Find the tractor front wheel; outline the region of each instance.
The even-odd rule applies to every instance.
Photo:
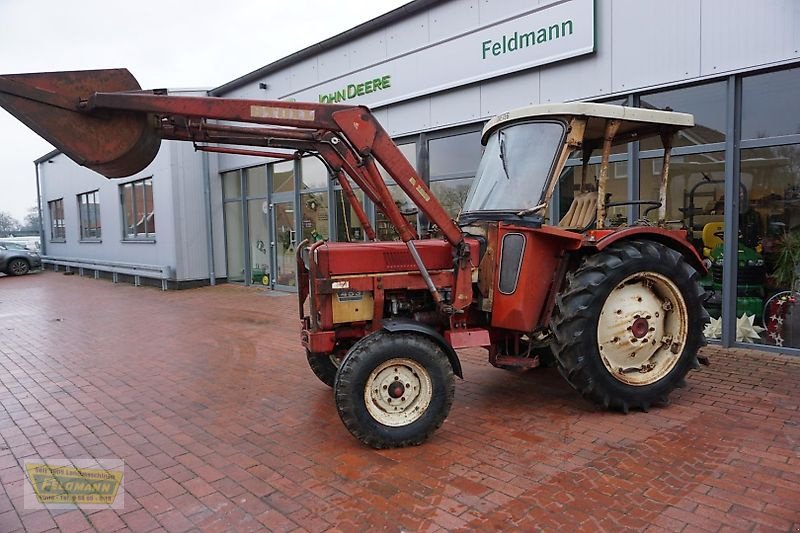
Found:
[[[392,333],[382,330],[373,333],[356,343],[342,362],[336,377],[334,388],[337,410],[346,428],[361,442],[377,449],[419,445],[441,426],[448,414],[454,397],[454,377],[451,364],[443,350],[434,342],[421,335],[412,333]]]
[[[702,290],[698,283],[698,274],[677,251],[655,242],[633,240],[614,244],[598,254],[587,257],[576,271],[568,276],[566,287],[557,299],[552,327],[555,339],[553,347],[562,374],[572,386],[588,399],[606,407],[627,412],[629,408],[647,409],[650,405],[667,403],[670,392],[682,383],[689,370],[698,367],[697,352],[706,343],[702,331],[709,317],[702,305]]]
[[[319,380],[330,387],[334,387],[335,378],[342,361],[346,355],[350,347],[353,345],[354,341],[350,339],[337,340],[333,351],[329,353],[312,353],[306,350],[307,361],[312,371]]]
[[[306,351],[308,364],[312,371],[319,380],[330,387],[333,387],[336,375],[340,362],[334,353],[327,354],[323,353],[319,354]]]

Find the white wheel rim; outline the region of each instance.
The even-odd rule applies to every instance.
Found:
[[[655,383],[666,375],[675,367],[685,346],[688,328],[688,315],[685,302],[676,285],[666,276],[653,272],[643,272],[628,276],[613,289],[605,301],[598,320],[597,337],[599,352],[604,365],[614,378],[628,385],[643,386]]]
[[[365,385],[364,396],[366,407],[369,413],[377,422],[390,427],[398,427],[410,424],[422,417],[429,405],[432,397],[432,386],[430,376],[423,366],[413,360],[404,358],[399,358],[386,361],[373,370],[369,376]]]

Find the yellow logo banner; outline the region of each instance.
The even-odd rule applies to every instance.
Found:
[[[112,505],[116,498],[124,473],[120,470],[112,470],[81,468],[70,466],[51,465],[40,463],[26,463],[25,467],[37,501],[41,504],[75,504]]]

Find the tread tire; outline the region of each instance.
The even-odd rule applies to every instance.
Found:
[[[27,274],[30,270],[30,263],[24,259],[18,258],[10,260],[7,266],[6,273],[12,276],[19,276]],[[15,265],[19,265],[16,268]]]
[[[557,298],[552,324],[554,336],[553,347],[560,373],[585,398],[608,409],[627,411],[631,408],[646,410],[652,405],[665,405],[672,390],[683,385],[688,371],[699,367],[697,355],[699,349],[706,344],[703,330],[710,317],[702,305],[704,292],[699,283],[699,273],[689,265],[679,252],[657,242],[646,240],[630,240],[612,244],[603,251],[585,258],[578,269],[568,275],[564,290]],[[597,330],[600,313],[609,295],[616,285],[631,274],[648,271],[658,273],[667,277],[674,283],[685,301],[688,317],[688,326],[685,346],[675,366],[663,377],[650,384],[638,386],[624,383],[616,379],[603,364],[597,344]]]
[[[329,354],[318,354],[312,353],[306,350],[307,361],[312,371],[320,381],[330,387],[334,386],[335,379],[338,368],[331,360]]]
[[[455,385],[452,366],[447,356],[440,346],[422,335],[408,332],[393,333],[383,330],[379,330],[359,340],[350,350],[339,368],[334,385],[334,393],[337,410],[344,425],[356,439],[369,446],[378,449],[407,447],[421,444],[442,425],[448,414],[453,402]],[[426,370],[431,380],[432,394],[428,407],[420,418],[404,426],[392,427],[380,423],[372,417],[366,407],[364,395],[367,381],[373,370],[386,361],[398,358],[412,359]]]

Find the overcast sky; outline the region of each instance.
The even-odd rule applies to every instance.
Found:
[[[0,74],[125,67],[131,71],[143,88],[213,88],[310,45],[342,32],[404,4],[410,0],[340,0],[334,1],[295,0],[284,2],[265,0],[193,0],[189,2],[170,0],[84,0],[77,2],[62,0],[0,0]],[[35,170],[32,161],[52,150],[50,145],[0,108],[0,211],[7,212],[21,221],[28,209],[36,204]]]

